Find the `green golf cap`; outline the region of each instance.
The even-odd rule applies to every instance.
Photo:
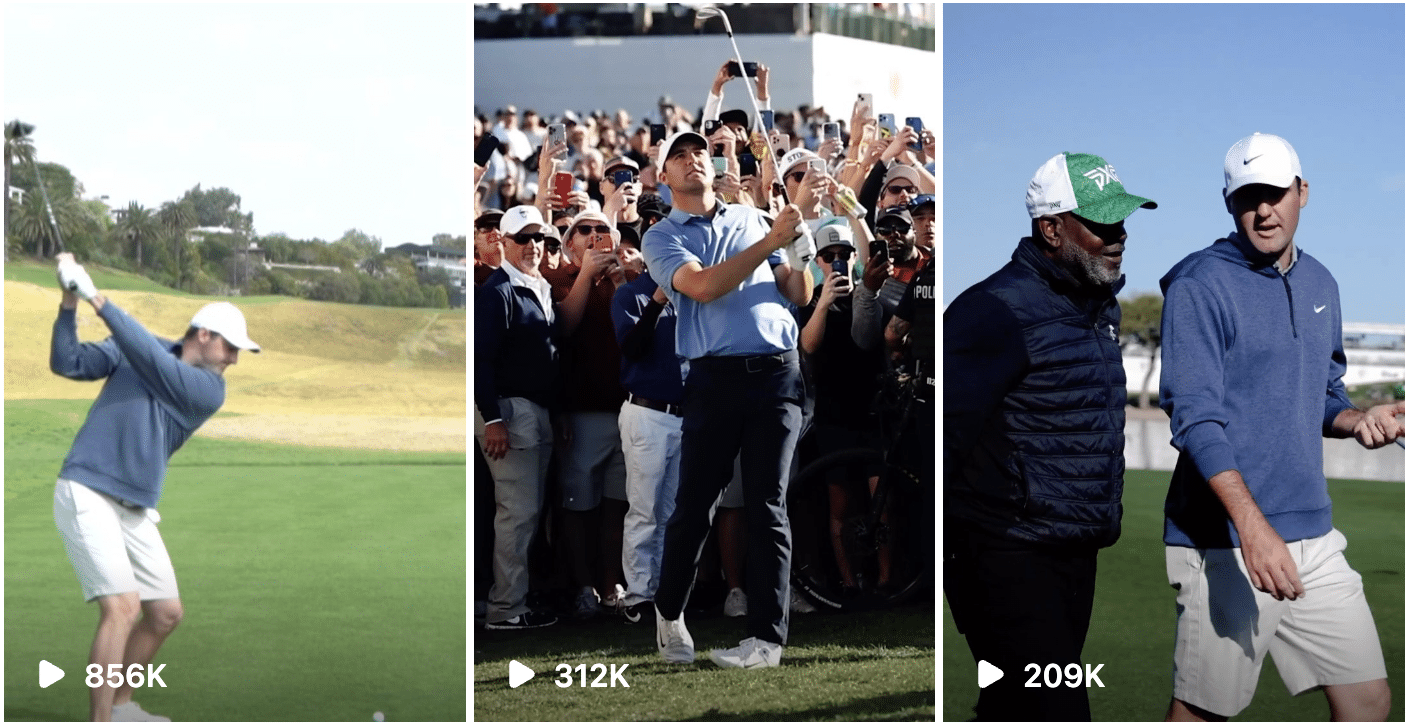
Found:
[[[1026,199],[1029,216],[1033,218],[1070,211],[1085,219],[1104,224],[1113,224],[1122,221],[1139,208],[1155,209],[1158,205],[1154,201],[1127,193],[1112,165],[1097,155],[1064,152],[1050,159],[1039,168],[1029,184]]]

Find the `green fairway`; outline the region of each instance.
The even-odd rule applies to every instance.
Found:
[[[186,618],[155,658],[167,688],[140,688],[134,696],[148,711],[180,721],[370,721],[377,710],[389,721],[462,721],[466,719],[465,459],[463,453],[405,453],[271,445],[195,438],[172,458],[160,507],[161,531],[175,566]],[[90,401],[12,400],[5,402],[5,721],[86,720],[89,709],[84,669],[98,615],[97,606],[85,603],[52,517],[53,483]],[[67,676],[46,690],[37,686],[37,667],[41,658],[61,667]]]
[[[1174,592],[1167,582],[1162,538],[1163,508],[1169,473],[1130,470],[1126,475],[1122,536],[1116,545],[1100,552],[1094,610],[1082,661],[1105,666],[1099,673],[1105,688],[1093,687],[1088,691],[1094,721],[1162,721],[1171,696],[1173,642],[1175,625]],[[1375,619],[1388,670],[1388,682],[1394,693],[1389,721],[1404,721],[1404,642],[1404,483],[1330,480],[1330,494],[1334,504],[1334,524],[1347,537],[1346,559],[1363,577],[1365,591]],[[970,720],[977,697],[976,667],[964,637],[956,632],[946,604],[943,619],[943,661],[942,712],[944,721]],[[1253,703],[1235,719],[1245,721],[1329,721],[1328,705],[1320,692],[1312,692],[1292,699],[1270,660],[1266,659]]]
[[[932,604],[919,604],[865,613],[792,615],[789,640],[779,669],[723,670],[707,659],[708,649],[735,646],[744,636],[745,618],[686,618],[698,652],[694,665],[680,666],[662,664],[654,644],[654,623],[627,625],[616,618],[604,618],[585,624],[562,623],[537,630],[475,633],[474,716],[476,722],[529,720],[574,721],[776,721],[783,720],[844,721],[934,720],[934,613]],[[629,664],[623,673],[630,687],[590,687],[597,674],[590,667],[595,664]],[[537,672],[538,676],[517,688],[508,687],[509,660],[517,660]],[[573,665],[572,687],[558,687],[557,664]],[[587,687],[582,687],[577,665],[587,665]]]

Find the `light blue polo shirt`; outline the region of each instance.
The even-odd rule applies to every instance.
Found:
[[[717,203],[712,219],[688,213],[676,207],[668,217],[647,230],[642,242],[642,251],[649,271],[677,309],[676,349],[681,357],[769,355],[792,350],[797,347],[798,329],[792,310],[796,307],[780,292],[772,269],[783,262],[781,251],[775,251],[734,290],[709,303],[701,303],[674,289],[673,278],[680,267],[693,260],[705,268],[716,265],[760,241],[771,230],[760,210],[744,205]]]

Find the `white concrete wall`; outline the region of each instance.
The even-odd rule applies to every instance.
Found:
[[[694,114],[703,106],[718,65],[734,56],[726,35],[657,37],[482,40],[474,41],[474,105],[487,114],[510,103],[550,116],[568,108],[580,112],[626,108],[636,122],[648,115],[658,121],[657,100],[665,94]],[[770,88],[773,109],[794,109],[802,103],[824,106],[833,117],[848,119],[857,92],[873,93],[877,112],[895,112],[901,125],[905,116],[921,116],[929,127],[939,126],[938,57],[933,53],[834,35],[737,35],[744,60],[764,62],[771,70]],[[726,85],[724,109],[750,108],[740,79]]]

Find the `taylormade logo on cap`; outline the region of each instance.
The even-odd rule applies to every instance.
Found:
[[[1113,166],[1101,157],[1095,155],[1064,152],[1050,159],[1040,167],[1028,185],[1026,204],[1031,219],[1071,211],[1083,218],[1104,224],[1112,224],[1122,221],[1140,207],[1154,209],[1158,206],[1154,201],[1127,193]]]
[[[1288,142],[1279,136],[1257,132],[1238,141],[1229,150],[1224,162],[1224,197],[1228,197],[1239,188],[1251,184],[1265,184],[1280,188],[1289,188],[1295,179],[1302,176],[1298,155]]]

